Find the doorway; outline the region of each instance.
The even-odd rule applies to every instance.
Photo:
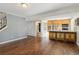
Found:
[[[37,37],[41,37],[41,22],[37,21],[36,24],[36,35]]]

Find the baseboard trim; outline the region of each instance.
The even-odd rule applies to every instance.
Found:
[[[3,42],[0,43],[1,44],[3,44],[15,41],[20,40],[24,39],[22,38],[27,38],[27,36],[23,37],[22,37],[15,39],[10,40]]]

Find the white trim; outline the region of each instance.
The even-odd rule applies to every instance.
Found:
[[[15,39],[10,40],[3,42],[0,43],[1,44],[7,43],[15,41],[20,40],[24,38],[28,38],[27,37],[26,35],[25,37],[23,37]]]
[[[0,10],[1,12],[5,12],[7,14],[13,15],[19,17],[24,18],[26,18],[21,15],[19,15],[9,12],[4,10]]]

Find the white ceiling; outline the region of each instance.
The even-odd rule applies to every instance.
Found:
[[[21,7],[19,3],[0,3],[0,10],[3,11],[7,12],[7,13],[19,16],[27,18],[25,17],[29,16],[33,16],[41,13],[47,12],[51,10],[52,10],[52,11],[57,9],[60,8],[66,7],[72,5],[70,2],[70,4],[66,3],[67,4],[61,3],[30,3],[30,4],[27,8],[23,8],[22,5]]]

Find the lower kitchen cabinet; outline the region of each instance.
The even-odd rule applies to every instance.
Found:
[[[52,32],[54,33],[51,32],[49,35],[49,38],[52,39],[56,39],[56,33]]]
[[[75,33],[65,33],[66,42],[67,41],[72,42],[76,42],[76,37]]]
[[[64,33],[59,33],[61,32],[57,33],[57,40],[64,40]]]
[[[76,32],[65,32],[53,31],[49,31],[49,39],[56,40],[58,40],[67,42],[71,42],[76,43]]]

